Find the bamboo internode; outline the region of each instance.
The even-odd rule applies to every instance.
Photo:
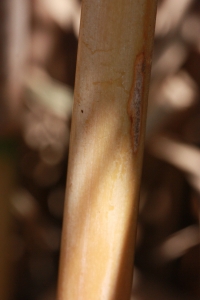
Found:
[[[156,9],[156,1],[140,0],[110,0],[83,0],[82,9],[74,102],[69,160],[66,199],[63,228],[58,293],[58,300],[92,300],[99,299],[104,300],[129,299],[131,291],[138,201],[141,173],[146,113]]]

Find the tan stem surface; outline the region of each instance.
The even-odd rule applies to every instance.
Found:
[[[156,1],[142,0],[84,0],[82,4],[82,14],[79,43],[75,92],[68,173],[66,201],[63,227],[58,295],[58,300],[118,300],[130,299],[132,281],[134,248],[136,230],[137,212],[141,172],[148,91],[156,7]]]

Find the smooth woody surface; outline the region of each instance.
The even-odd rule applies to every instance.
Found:
[[[74,108],[73,112],[66,198],[62,239],[58,294],[58,300],[123,300],[130,299],[133,270],[134,247],[136,230],[137,212],[143,151],[144,133],[152,51],[156,8],[156,1],[142,0],[84,0],[82,4],[82,14],[80,32],[76,78]]]

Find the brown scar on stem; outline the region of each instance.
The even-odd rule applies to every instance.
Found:
[[[145,62],[144,53],[140,53],[136,58],[134,69],[134,78],[132,87],[129,100],[128,103],[128,114],[131,120],[131,134],[133,146],[134,153],[136,153],[137,152],[140,140],[141,128],[142,105],[143,92],[144,86],[144,82]]]

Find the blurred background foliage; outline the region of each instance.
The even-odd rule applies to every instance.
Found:
[[[1,300],[13,299],[20,300],[55,300],[64,197],[73,95],[81,4],[79,0],[1,0],[0,9],[0,58],[1,62],[0,83],[0,128],[1,132],[0,147],[0,289]],[[199,222],[200,194],[200,96],[199,92],[200,76],[200,2],[196,0],[159,0],[158,7],[148,113],[146,141],[139,213],[136,256],[132,300],[196,300],[200,298]]]

